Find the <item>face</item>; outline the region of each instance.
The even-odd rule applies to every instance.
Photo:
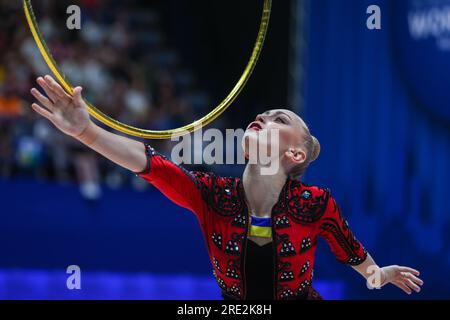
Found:
[[[273,109],[257,115],[254,122],[249,124],[245,132],[242,145],[246,156],[248,159],[252,143],[271,151],[272,143],[276,143],[277,145],[274,150],[278,150],[278,158],[284,160],[286,166],[290,167],[301,163],[306,159],[306,155],[302,147],[304,140],[304,134],[306,126],[302,119],[292,111],[284,109]],[[273,135],[274,131],[278,131],[278,139],[270,139]],[[265,134],[267,134],[268,139],[264,139]]]

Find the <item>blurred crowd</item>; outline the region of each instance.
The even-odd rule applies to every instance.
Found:
[[[178,126],[191,122],[209,106],[208,98],[197,86],[190,70],[184,69],[179,57],[167,44],[158,12],[139,1],[89,0],[75,1],[82,11],[81,30],[68,30],[66,26],[67,14],[65,9],[74,2],[46,0],[33,2],[40,29],[56,61],[72,84],[84,86],[84,97],[106,114],[130,125],[151,129],[164,129]],[[0,0],[0,106],[0,178],[31,177],[62,182],[78,181],[83,195],[88,199],[96,200],[101,194],[100,184],[105,183],[112,187],[120,187],[127,183],[139,189],[145,185],[135,176],[88,150],[77,141],[64,135],[55,129],[51,123],[34,113],[29,106],[33,100],[29,91],[35,84],[36,77],[49,73],[27,26],[20,1]],[[170,141],[153,141],[154,146],[164,153],[168,150]]]

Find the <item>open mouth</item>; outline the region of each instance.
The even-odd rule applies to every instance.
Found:
[[[250,124],[248,128],[249,129],[253,130],[258,131],[262,130],[262,126],[257,122],[254,122]]]

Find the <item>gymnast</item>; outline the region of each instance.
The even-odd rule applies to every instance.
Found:
[[[261,175],[261,163],[247,163],[242,179],[220,177],[210,173],[188,171],[157,152],[148,143],[138,141],[106,131],[90,120],[87,107],[82,98],[82,87],[76,87],[70,97],[51,76],[36,79],[46,96],[34,88],[30,91],[39,103],[31,104],[34,111],[51,121],[55,127],[117,164],[131,171],[157,188],[173,202],[193,212],[197,218],[204,236],[214,275],[224,299],[241,300],[264,300],[321,299],[320,294],[312,287],[314,262],[318,236],[324,237],[339,262],[349,265],[366,279],[367,284],[372,287],[380,288],[388,284],[393,284],[408,294],[420,291],[423,284],[416,269],[395,265],[379,267],[360,242],[354,236],[329,190],[304,184],[300,179],[310,163],[319,156],[320,145],[301,118],[291,111],[282,109],[270,110],[258,115],[247,128],[242,143],[245,155],[248,159],[250,142],[259,139],[261,131],[271,132],[276,129],[279,134],[279,153],[274,157],[279,164],[277,172],[273,175]]]

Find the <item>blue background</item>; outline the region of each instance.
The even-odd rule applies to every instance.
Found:
[[[394,21],[401,18],[401,14],[393,15],[393,5],[400,1],[376,1],[382,11],[382,30],[372,31],[365,28],[367,16],[361,15],[373,1],[344,1],[323,0],[310,2],[309,44],[307,70],[306,110],[305,117],[323,146],[321,156],[309,169],[307,180],[314,183],[330,186],[341,204],[344,212],[358,236],[379,264],[403,264],[418,268],[425,282],[423,291],[417,298],[450,298],[450,284],[446,275],[450,262],[450,205],[448,199],[448,182],[450,178],[450,134],[448,122],[430,112],[412,95],[397,63],[393,38]],[[360,283],[354,280],[347,282],[350,297],[372,297],[377,296],[363,289]],[[441,67],[448,77],[448,67],[439,64],[440,60],[430,57],[426,61],[430,69],[435,70]],[[402,293],[389,289],[383,291],[382,298],[400,298]],[[323,271],[339,277],[343,272],[333,272],[334,266]],[[328,261],[318,262],[322,270]],[[420,79],[421,73],[414,76]]]
[[[371,31],[366,28],[366,9],[374,1],[334,0],[308,0],[306,64],[306,88],[296,88],[305,92],[305,107],[300,112],[322,144],[322,154],[310,168],[305,178],[306,182],[331,188],[353,230],[380,265],[400,264],[418,268],[425,283],[422,294],[407,297],[397,288],[387,287],[380,291],[367,290],[363,279],[350,268],[337,263],[325,243],[321,241],[317,255],[315,274],[316,286],[328,298],[367,299],[411,298],[416,299],[450,299],[450,284],[447,273],[450,266],[450,208],[447,183],[450,178],[450,127],[446,119],[436,114],[434,106],[427,107],[427,98],[419,94],[405,76],[402,58],[414,61],[414,57],[400,58],[394,31],[397,19],[402,19],[392,1],[375,1],[382,8],[382,30]],[[0,180],[0,269],[0,298],[219,298],[198,224],[192,214],[172,204],[153,188],[141,193],[126,188],[118,190],[104,189],[102,198],[95,204],[83,201],[75,184],[60,184],[24,179]],[[81,291],[71,292],[64,288],[65,268],[73,264],[79,265],[86,280]],[[431,56],[426,58],[426,71],[443,69],[448,77],[449,69]],[[450,90],[443,96],[450,101]],[[445,103],[435,108],[449,108]],[[449,83],[442,77],[441,85]]]

